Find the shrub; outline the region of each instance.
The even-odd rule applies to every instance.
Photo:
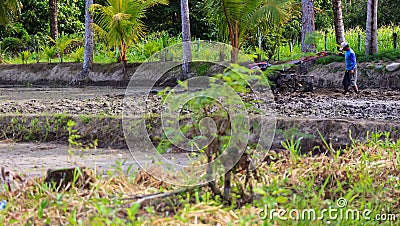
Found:
[[[28,62],[29,57],[31,56],[31,52],[27,50],[20,53],[20,55],[21,59],[23,64],[27,64]]]
[[[84,57],[84,47],[80,47],[76,49],[75,52],[74,51],[71,55],[71,58],[76,62],[82,62]]]
[[[51,63],[51,59],[52,59],[57,55],[57,51],[55,47],[55,46],[50,47],[48,46],[44,46],[43,48],[42,46],[43,53],[44,51],[45,56],[49,63]]]

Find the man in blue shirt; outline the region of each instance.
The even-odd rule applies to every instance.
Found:
[[[345,94],[350,91],[349,90],[349,86],[353,87],[354,92],[359,93],[359,91],[356,83],[357,81],[357,67],[356,56],[353,50],[349,47],[348,43],[344,41],[344,42],[341,43],[341,47],[340,50],[342,50],[346,51],[344,55],[345,55],[345,59],[346,69],[344,77],[342,83],[344,87],[344,94]]]

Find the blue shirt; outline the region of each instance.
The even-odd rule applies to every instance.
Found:
[[[356,60],[356,56],[353,50],[352,49],[348,49],[350,50],[346,51],[345,56],[346,70],[354,70],[354,69],[357,65]]]

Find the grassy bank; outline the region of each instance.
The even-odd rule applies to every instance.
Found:
[[[377,224],[394,225],[399,224],[400,192],[400,168],[400,141],[389,140],[387,133],[369,134],[365,143],[354,141],[352,146],[345,150],[337,150],[331,149],[326,153],[318,156],[300,155],[293,151],[270,153],[262,165],[251,178],[249,183],[253,188],[253,201],[244,204],[234,201],[230,204],[224,203],[219,196],[212,196],[208,187],[200,187],[188,190],[159,199],[153,199],[143,202],[139,201],[142,195],[160,192],[166,193],[181,189],[158,181],[146,173],[133,171],[125,173],[120,170],[122,162],[117,162],[114,167],[119,173],[109,174],[106,180],[90,170],[90,188],[76,185],[67,191],[63,189],[55,191],[41,178],[18,184],[20,188],[0,193],[0,200],[8,200],[6,210],[0,210],[0,222],[5,225],[15,224],[22,225],[66,224],[71,225],[135,225],[139,224],[156,225],[220,224],[225,225],[327,225],[373,225]],[[239,180],[236,189],[246,185],[245,181]],[[276,214],[280,211],[281,216],[270,216],[271,211]],[[222,186],[222,181],[218,181],[218,186]],[[333,214],[327,210],[336,210]],[[232,200],[240,200],[239,196]],[[287,214],[281,214],[284,209]]]

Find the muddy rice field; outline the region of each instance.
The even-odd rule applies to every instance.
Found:
[[[400,94],[399,90],[369,89],[362,90],[360,94],[342,94],[340,89],[317,89],[312,92],[303,92],[275,94],[273,102],[270,107],[276,110],[277,116],[295,118],[328,118],[392,122],[400,122]],[[35,87],[31,88],[21,87],[2,87],[0,91],[0,114],[5,115],[15,114],[30,115],[61,113],[75,115],[110,115],[117,116],[122,114],[125,89],[102,87],[72,88],[57,88]],[[120,149],[102,148],[86,152],[81,156],[78,152],[72,157],[67,154],[68,146],[56,143],[15,143],[11,140],[5,140],[0,143],[0,165],[12,170],[34,176],[45,173],[47,169],[79,165],[87,165],[103,170],[110,168],[116,168],[115,164],[118,160],[124,168],[133,165],[137,167],[128,150]],[[137,103],[135,111],[139,114],[146,111],[142,106],[147,106],[155,113],[160,113],[160,98],[153,93],[147,99],[147,93],[139,88],[131,98]],[[152,160],[146,156],[142,156],[141,161],[148,162]],[[181,158],[178,153],[174,158]]]
[[[356,94],[352,93],[344,95],[340,89],[317,89],[312,92],[279,93],[274,95],[274,102],[267,106],[276,110],[276,115],[284,117],[334,118],[343,119],[380,120],[400,121],[400,92],[395,90],[373,89],[362,90],[361,94]],[[62,113],[76,115],[120,115],[123,111],[123,101],[125,94],[125,89],[120,89],[101,87],[90,87],[86,88],[4,88],[0,89],[0,114],[53,114]],[[161,109],[160,104],[161,98],[154,94],[148,94],[142,90],[137,90],[137,93],[129,98],[138,104],[131,110],[138,114],[148,112],[149,108],[154,113],[159,113]]]

